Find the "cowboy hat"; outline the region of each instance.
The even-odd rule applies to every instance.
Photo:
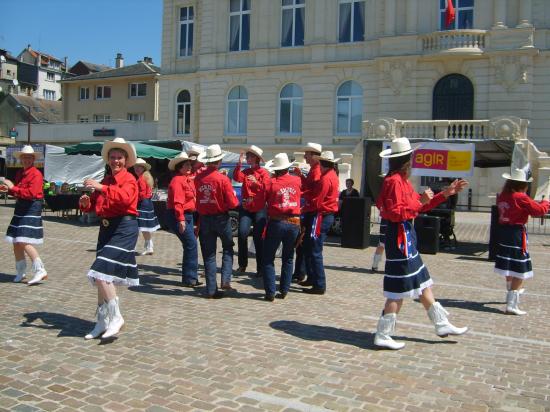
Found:
[[[17,151],[13,153],[13,156],[18,159],[19,159],[21,155],[33,155],[35,159],[41,159],[43,154],[39,152],[35,152],[32,146],[28,145],[24,145],[24,146],[21,151]]]
[[[207,147],[205,151],[204,151],[197,156],[197,161],[204,163],[212,163],[221,160],[225,156],[222,151],[220,145],[215,144]]]
[[[135,161],[134,167],[136,166],[140,166],[147,170],[147,171],[151,169],[151,165],[146,162],[146,161],[141,158],[137,158],[136,163]]]
[[[251,147],[245,148],[245,153],[251,153],[257,156],[261,161],[265,161],[262,156],[263,152],[263,150],[257,146],[253,145],[249,146]]]
[[[322,146],[321,144],[308,142],[303,148],[302,150],[305,152],[313,152],[317,154],[321,154],[322,152]]]
[[[110,150],[115,149],[120,149],[124,151],[127,155],[125,167],[127,168],[131,167],[136,163],[137,157],[136,150],[133,144],[127,142],[122,138],[116,137],[111,141],[105,141],[102,148],[101,154],[104,161],[108,163],[109,160],[108,155]]]
[[[203,152],[204,150],[205,149],[201,146],[192,144],[190,147],[187,151],[187,153],[189,157],[191,160],[195,160],[199,154]]]
[[[511,174],[507,173],[502,174],[502,177],[508,180],[512,180],[517,181],[524,182],[528,183],[533,181],[533,178],[528,176],[527,172],[521,169],[513,169]]]
[[[332,163],[336,163],[340,161],[340,158],[334,158],[334,153],[331,151],[326,151],[322,152],[319,158],[320,161],[327,161]]]
[[[379,153],[379,156],[383,158],[388,158],[404,156],[413,152],[413,150],[408,139],[406,137],[396,138],[396,139],[392,140],[390,148],[386,149]]]
[[[189,160],[191,160],[188,155],[187,153],[182,151],[183,152],[179,153],[175,158],[170,159],[168,166],[169,170],[174,171],[176,170],[176,166],[180,163]]]
[[[269,161],[265,164],[265,168],[270,171],[274,171],[287,169],[291,167],[292,163],[289,161],[288,156],[286,153],[279,153],[275,155],[274,159],[273,159]]]

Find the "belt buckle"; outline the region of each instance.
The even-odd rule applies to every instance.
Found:
[[[106,228],[109,227],[110,223],[108,219],[105,218],[101,220],[101,222],[102,226]]]

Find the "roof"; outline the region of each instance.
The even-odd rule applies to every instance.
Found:
[[[37,99],[29,96],[8,94],[9,103],[15,106],[19,104],[31,107],[31,118],[33,122],[44,122],[51,123],[60,122],[63,120],[62,101],[54,101],[42,99]]]
[[[124,77],[144,75],[151,74],[149,75],[160,74],[160,67],[143,62],[141,62],[136,64],[127,66],[120,68],[116,68],[80,76],[73,77],[73,78],[62,80],[62,82],[70,82],[86,80],[102,79],[120,77]]]
[[[136,150],[138,157],[143,158],[171,159],[182,152],[179,150],[174,150],[166,148],[154,146],[137,142],[129,142],[133,144]],[[65,153],[70,154],[82,154],[89,155],[93,154],[100,155],[104,142],[83,142],[78,144],[65,147]]]
[[[48,58],[48,59],[57,61],[58,62],[63,63],[63,60],[57,58],[53,56],[43,52],[36,50],[31,49],[27,49],[27,50],[32,56],[36,58],[39,54],[44,57]]]
[[[18,61],[17,58],[10,54],[7,50],[4,49],[0,49],[0,55],[4,56],[7,60],[15,61],[16,62]]]
[[[80,63],[81,64],[85,66],[89,71],[90,72],[98,72],[112,69],[110,66],[99,64],[84,61],[80,60],[72,66],[69,70],[69,72],[72,72],[72,69]]]

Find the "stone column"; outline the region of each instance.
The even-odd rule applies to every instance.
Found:
[[[494,20],[493,29],[503,29],[507,28],[506,23],[506,14],[507,0],[494,0]]]
[[[385,8],[385,16],[384,35],[391,36],[395,35],[396,17],[396,0],[384,0]]]
[[[418,0],[407,0],[406,6],[407,4],[406,13],[407,13],[406,20],[406,32],[409,34],[413,34],[417,32],[418,5]]]
[[[521,0],[519,3],[519,20],[518,28],[528,28],[532,27],[531,21],[532,15],[532,0]]]

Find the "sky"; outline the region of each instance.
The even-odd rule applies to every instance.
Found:
[[[116,54],[122,53],[126,65],[134,64],[145,57],[152,57],[154,64],[160,66],[162,19],[162,0],[0,0],[0,49],[6,49],[16,57],[29,43],[32,48],[54,56],[62,60],[67,56],[69,68],[80,60],[114,67]]]

